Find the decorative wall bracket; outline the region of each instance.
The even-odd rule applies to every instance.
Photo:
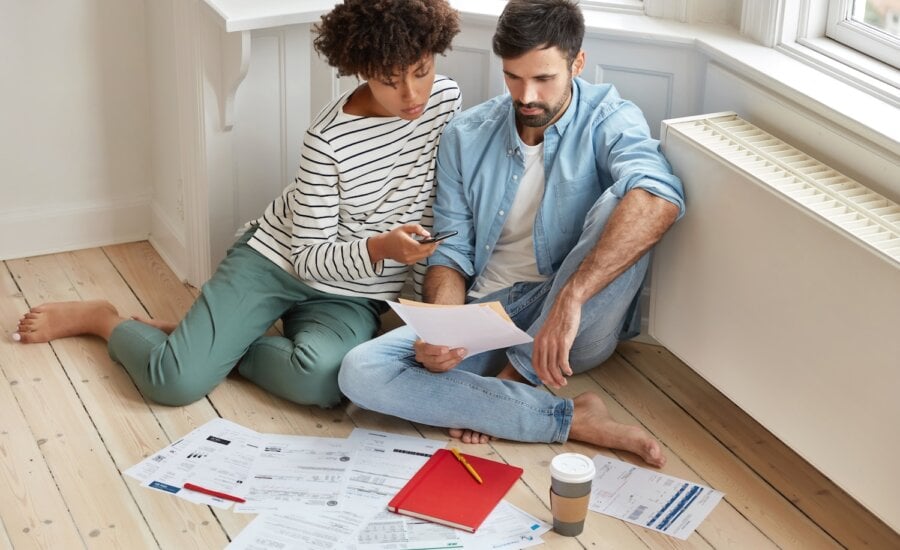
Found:
[[[232,129],[234,122],[234,102],[237,89],[246,76],[249,68],[251,45],[250,31],[225,32],[220,16],[207,7],[204,11],[202,26],[203,37],[202,46],[203,69],[206,80],[215,93],[219,117],[219,129],[226,132]]]

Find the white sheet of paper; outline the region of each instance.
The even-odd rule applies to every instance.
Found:
[[[262,440],[261,448],[240,495],[248,502],[236,505],[234,511],[241,513],[283,512],[304,510],[312,513],[337,509],[343,501],[343,493],[347,472],[352,459],[353,443],[346,439],[266,434]]]
[[[439,524],[412,517],[391,513],[384,508],[359,531],[352,540],[347,540],[346,550],[396,550],[419,549],[446,549],[463,547],[460,536],[465,532]]]
[[[230,507],[233,502],[193,491],[183,489],[184,483],[189,482],[214,490],[231,494],[237,492],[249,473],[249,468],[258,451],[259,433],[237,424],[221,418],[216,418],[195,429],[180,440],[126,471],[131,476],[141,479],[144,486],[169,493],[191,502],[225,508]]]
[[[468,356],[490,350],[504,348],[533,341],[529,335],[504,318],[486,304],[481,303],[451,306],[417,305],[403,303],[387,302],[401,319],[413,329],[420,338],[429,343],[439,345],[445,345],[451,348],[465,348]]]
[[[165,466],[167,462],[174,460],[177,455],[180,446],[186,444],[186,438],[181,438],[138,463],[122,472],[143,484],[152,479],[155,474]]]
[[[371,516],[383,510],[390,500],[438,449],[445,447],[447,442],[406,436],[371,430],[355,428],[348,439],[354,446],[354,457],[347,477],[345,507],[366,516]]]
[[[503,499],[485,520],[475,533],[460,532],[460,538],[467,550],[511,550],[525,548],[541,544],[543,540],[540,535],[550,530],[551,525],[538,519],[508,502]]]
[[[724,495],[723,492],[621,461],[598,455],[593,458],[597,473],[593,480],[589,508],[594,511],[608,515],[685,540],[715,507]]]
[[[323,550],[339,549],[344,550],[348,547],[344,541],[358,528],[358,516],[337,511],[326,514],[299,513],[295,514],[279,514],[269,513],[259,515],[227,546],[225,550],[306,550],[312,548]]]

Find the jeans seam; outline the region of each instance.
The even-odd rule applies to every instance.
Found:
[[[543,408],[535,408],[520,400],[511,398],[491,392],[487,391],[477,386],[449,378],[446,382],[472,390],[476,390],[489,397],[499,399],[516,405],[524,409],[544,415],[555,417],[558,404],[554,404],[551,409]],[[442,373],[433,373],[420,366],[409,366],[398,374],[399,377],[405,371],[410,370],[418,374],[429,376],[437,376]]]
[[[519,313],[529,307],[536,302],[544,299],[549,292],[552,285],[552,278],[541,284],[546,287],[543,291],[535,293],[528,299],[524,302],[520,302],[521,299],[513,300],[508,304],[510,308],[509,315],[514,318]],[[513,306],[515,306],[515,310],[513,310]]]

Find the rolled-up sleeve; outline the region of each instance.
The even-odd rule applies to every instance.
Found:
[[[620,101],[604,110],[596,122],[594,137],[598,155],[598,162],[604,162],[613,182],[611,190],[620,199],[630,190],[639,188],[679,206],[679,218],[685,213],[685,199],[682,183],[678,177],[673,174],[671,167],[659,148],[659,141],[651,137],[645,118],[639,108],[629,101]]]

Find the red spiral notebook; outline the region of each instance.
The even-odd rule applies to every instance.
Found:
[[[406,484],[388,504],[388,509],[393,512],[419,518],[472,532],[476,530],[523,473],[522,468],[470,455],[463,455],[484,481],[480,485],[448,449],[439,449]]]

